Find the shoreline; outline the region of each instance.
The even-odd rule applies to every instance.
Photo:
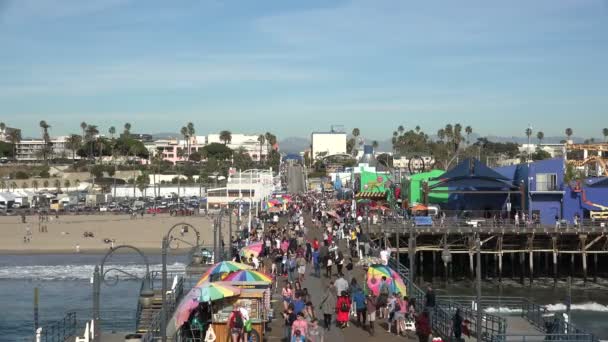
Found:
[[[29,255],[33,256],[38,255],[76,255],[80,254],[89,255],[103,255],[109,251],[109,247],[105,249],[101,248],[88,248],[84,250],[81,248],[80,252],[77,252],[73,249],[58,248],[60,249],[38,249],[34,250],[16,249],[4,249],[0,250],[0,256],[8,256],[13,255],[17,256],[22,255]],[[160,256],[162,252],[160,248],[153,248],[145,247],[141,248],[136,246],[132,247],[136,247],[146,255]],[[169,255],[186,255],[190,248],[181,248],[177,249],[173,249],[169,250]],[[114,253],[117,254],[132,254],[132,250],[120,250]]]
[[[213,221],[206,217],[196,216],[176,217],[166,214],[153,216],[148,214],[142,218],[132,219],[128,216],[79,215],[73,216],[62,216],[58,219],[49,216],[49,221],[43,221],[28,219],[25,224],[15,217],[0,217],[0,255],[91,254],[104,254],[109,251],[111,244],[107,241],[113,241],[114,246],[129,245],[137,248],[149,255],[161,255],[161,243],[168,230],[173,227],[172,236],[176,238],[171,244],[170,254],[185,254],[196,243],[195,230],[199,232],[199,245],[210,249],[213,242]],[[229,225],[227,221],[222,228],[222,236],[227,245]],[[185,225],[195,227],[183,232],[181,225]],[[115,252],[119,254],[130,252],[126,249]]]

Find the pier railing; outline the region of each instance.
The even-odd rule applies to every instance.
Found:
[[[67,312],[62,319],[41,325],[41,335],[40,333],[41,342],[62,342],[71,337],[82,335],[86,323],[92,319],[91,311],[87,309],[75,309]],[[131,310],[115,310],[109,309],[100,311],[100,318],[103,322],[102,331],[133,331],[135,325],[133,319],[135,311]]]
[[[75,336],[78,326],[77,315],[75,311],[70,311],[61,319],[42,326],[41,325],[40,338],[40,342],[64,342],[68,337]]]
[[[477,330],[476,319],[476,311],[469,306],[457,301],[441,300],[437,304],[429,313],[431,314],[431,326],[434,333],[440,335],[443,339],[448,340],[452,337],[452,319],[457,309],[460,309],[463,318],[471,322],[470,327],[471,332],[475,334]],[[501,342],[500,336],[506,335],[506,319],[489,313],[484,313],[482,317],[482,336],[475,336],[478,341],[497,342]],[[424,305],[425,295],[424,291],[415,284],[411,282],[407,275],[409,274],[408,269],[402,264],[391,258],[390,266],[401,275],[408,290],[408,298],[415,298],[418,307]]]
[[[498,314],[513,315],[517,315],[522,317],[535,327],[539,332],[546,332],[545,336],[551,336],[553,340],[566,341],[598,341],[594,335],[579,328],[574,324],[566,321],[559,315],[549,315],[549,311],[542,305],[532,302],[526,298],[520,297],[506,297],[484,296],[480,303],[475,304],[485,312],[491,311]],[[441,305],[448,303],[457,303],[463,307],[471,307],[476,300],[475,296],[439,296],[438,301]],[[525,336],[511,335],[507,334],[511,342],[512,336],[519,341],[526,341]],[[527,341],[533,340],[533,335],[529,335]],[[518,337],[524,338],[523,340]]]

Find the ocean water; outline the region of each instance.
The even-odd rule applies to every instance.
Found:
[[[39,319],[42,324],[60,319],[69,311],[76,310],[79,318],[88,318],[92,309],[92,285],[90,281],[95,264],[99,263],[103,256],[79,254],[67,255],[50,255],[29,256],[25,255],[0,255],[0,341],[32,341],[34,336],[33,313],[33,302],[34,288],[39,287]],[[601,339],[608,340],[608,280],[603,279],[596,284],[589,282],[585,287],[581,280],[574,280],[572,291],[572,319],[575,324],[595,334]],[[566,286],[564,281],[560,282],[557,287],[553,287],[553,278],[537,278],[532,286],[520,285],[516,280],[504,279],[502,286],[492,281],[485,282],[482,291],[483,295],[510,297],[525,297],[537,303],[545,305],[549,311],[558,312],[565,311]],[[135,315],[140,282],[121,275],[121,280],[114,286],[101,285],[101,311],[127,324],[120,331],[127,330]],[[141,276],[145,271],[139,256],[130,254],[112,256],[112,264],[116,267]],[[444,294],[470,296],[474,295],[474,286],[466,279],[449,284],[446,288],[439,280],[434,286],[438,295]],[[187,261],[185,256],[171,256],[168,263],[170,271],[182,271]],[[152,270],[161,270],[160,255],[148,256]],[[506,308],[497,307],[489,310],[506,313]]]
[[[93,254],[55,255],[51,254],[30,256],[24,255],[0,255],[0,306],[2,311],[0,315],[0,341],[32,341],[34,337],[34,288],[39,287],[39,319],[41,325],[61,319],[69,311],[76,310],[78,319],[88,319],[92,310],[93,291],[91,281],[95,264],[99,264],[103,256]],[[137,306],[137,298],[141,282],[119,274],[120,279],[115,286],[101,285],[101,314],[117,322],[122,322],[121,329],[131,329]],[[141,263],[141,258],[135,254],[112,255],[112,264],[107,263],[105,267],[114,267],[141,276],[145,274],[145,268]],[[186,256],[169,256],[168,271],[184,271]],[[161,270],[161,256],[148,256],[151,270]]]
[[[572,300],[571,309],[571,316],[572,322],[582,329],[592,333],[602,340],[608,340],[608,279],[598,279],[598,283],[589,282],[585,285],[581,279],[573,279],[571,291]],[[555,287],[552,278],[536,278],[532,286],[526,283],[522,286],[516,279],[503,279],[502,285],[497,282],[490,280],[483,283],[482,288],[482,295],[487,296],[514,297],[524,297],[535,303],[543,305],[549,312],[560,313],[566,312],[567,284],[565,280],[560,280]],[[466,296],[475,296],[475,284],[467,280],[461,280],[447,284],[437,281],[433,286],[437,295]],[[487,310],[494,313],[511,314],[519,314],[518,310],[501,307],[494,307]]]

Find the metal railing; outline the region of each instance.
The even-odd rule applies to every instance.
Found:
[[[540,332],[546,332],[547,334],[542,336],[550,336],[552,339],[562,341],[568,340],[577,341],[598,341],[594,335],[579,328],[575,324],[567,322],[562,318],[558,316],[548,316],[549,312],[545,307],[522,297],[491,297],[485,297],[476,305],[483,310],[494,309],[500,314],[501,310],[508,314],[516,314],[525,319]],[[457,303],[462,306],[467,306],[474,302],[476,298],[472,296],[460,296],[456,297],[448,296],[439,296],[438,301],[441,305],[448,303]],[[512,340],[510,334],[505,333],[509,340]],[[532,340],[533,335],[529,335],[528,340]],[[520,335],[513,335],[516,337]]]
[[[435,308],[430,312],[431,316],[431,327],[435,334],[439,335],[448,341],[452,335],[452,319],[457,309],[460,309],[463,319],[467,319],[471,322],[470,329],[474,336],[477,330],[476,319],[476,311],[471,308],[467,305],[463,305],[456,301],[442,300],[437,302]],[[482,320],[481,337],[475,336],[478,340],[491,342],[502,341],[497,337],[506,333],[506,320],[498,316],[486,313],[483,313]],[[415,298],[417,305],[423,305],[425,298],[425,293],[407,277],[409,273],[408,269],[402,264],[391,259],[390,264],[402,277],[408,289],[408,298]]]
[[[65,316],[61,319],[41,326],[41,342],[62,342],[71,337],[82,335],[85,326],[92,318],[91,311],[86,309],[75,309],[67,312]],[[104,323],[101,327],[103,331],[133,331],[135,326],[133,318],[135,312],[132,310],[100,310],[100,318]]]
[[[582,342],[586,341],[590,342],[595,341],[589,339],[589,334],[570,334],[566,335],[562,334],[551,334],[547,334],[527,335],[513,335],[509,334],[501,335],[497,335],[498,341],[519,342],[531,342],[548,341],[571,342]]]
[[[75,311],[70,311],[61,319],[42,326],[41,327],[41,333],[40,337],[42,342],[64,342],[67,338],[71,336],[75,336],[78,326],[77,315]]]

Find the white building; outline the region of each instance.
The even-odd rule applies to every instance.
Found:
[[[333,155],[346,154],[346,147],[347,137],[346,133],[340,132],[315,132],[311,134],[312,154],[313,159],[317,159],[321,157]]]
[[[552,158],[558,157],[562,157],[566,155],[566,144],[559,143],[545,144],[536,144],[530,143],[532,144],[523,144],[519,146],[519,151],[524,154],[527,153],[534,154],[537,148],[545,151],[550,154]]]
[[[240,172],[238,171],[229,176],[226,187],[209,189],[207,193],[207,203],[210,208],[229,205],[236,202],[243,201],[252,204],[259,203],[268,198],[272,195],[273,191],[277,189],[276,182],[277,182],[271,170],[248,170]],[[280,182],[278,187],[280,190]]]
[[[231,141],[227,145],[230,149],[235,150],[243,149],[250,156],[252,160],[256,161],[260,161],[260,155],[262,159],[266,159],[269,153],[268,144],[267,142],[261,145],[259,141],[258,142],[259,135],[233,134],[231,136]],[[216,143],[224,143],[220,138],[220,134],[208,134],[207,137],[207,144]]]
[[[161,154],[163,159],[174,164],[180,161],[186,161],[188,153],[193,153],[201,150],[207,145],[213,143],[225,144],[220,139],[220,134],[210,134],[206,136],[196,136],[191,138],[188,145],[188,140],[175,138],[171,139],[164,139],[146,143],[145,146],[152,155],[156,155]],[[225,145],[235,151],[241,149],[250,156],[253,161],[260,161],[260,157],[265,160],[269,153],[269,148],[267,143],[260,145],[258,139],[259,135],[232,134],[230,143]]]
[[[39,161],[44,159],[41,152],[45,145],[44,139],[25,139],[16,144],[16,159],[19,161]],[[50,139],[52,154],[47,158],[72,158],[72,151],[66,148],[66,143],[68,136],[61,136]]]

